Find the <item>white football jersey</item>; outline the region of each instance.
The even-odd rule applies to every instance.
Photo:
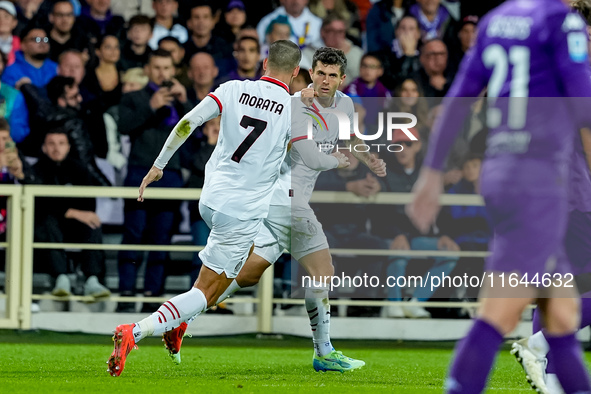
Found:
[[[267,76],[255,81],[230,81],[223,84],[210,95],[217,103],[222,114],[220,132],[216,147],[205,169],[205,180],[201,197],[201,202],[210,208],[241,220],[246,220],[266,217],[280,169],[286,153],[291,131],[291,99],[288,86],[279,80]]]
[[[312,136],[320,151],[327,155],[332,154],[339,142],[339,122],[336,115],[324,112],[322,107],[316,99],[311,107],[306,107],[302,102],[301,106],[296,105],[301,99],[301,92],[294,93],[294,100],[297,99],[292,110],[294,119],[292,130],[292,145],[308,137],[308,122],[312,121]],[[320,172],[306,166],[296,151],[292,150],[291,155],[292,168],[291,175],[291,187],[293,191],[292,204],[293,208],[307,208],[317,179]],[[349,129],[352,134],[354,127],[354,107],[352,99],[340,91],[336,91],[335,100],[330,108],[346,114],[349,119]]]

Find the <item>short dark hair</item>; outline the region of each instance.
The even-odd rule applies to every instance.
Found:
[[[236,41],[236,47],[237,47],[244,41],[251,41],[255,43],[256,43],[256,47],[258,52],[262,51],[261,50],[259,41],[253,37],[249,36],[243,36]]]
[[[0,131],[6,131],[10,132],[10,125],[7,119],[3,117],[0,117]]]
[[[274,70],[287,73],[291,72],[298,67],[302,56],[300,48],[294,43],[288,40],[278,40],[270,45],[269,50],[269,54],[267,63],[268,67]]]
[[[27,37],[32,30],[36,30],[37,29],[45,31],[45,30],[42,26],[35,22],[31,22],[22,29],[19,35],[19,38],[22,42]]]
[[[315,51],[312,61],[312,69],[314,70],[316,67],[318,62],[329,66],[334,65],[339,66],[341,76],[345,75],[347,66],[347,59],[345,53],[341,50],[334,48],[326,47],[322,47]]]
[[[482,154],[479,153],[469,152],[463,158],[461,166],[462,167],[467,163],[471,161],[476,160],[483,161],[484,158]]]
[[[70,0],[55,0],[51,7],[51,12],[53,13],[55,9],[55,6],[60,3],[67,3],[71,5],[73,10],[75,8]]]
[[[147,64],[149,64],[153,58],[157,57],[164,58],[170,58],[172,62],[172,56],[170,52],[161,48],[157,48],[157,49],[151,52],[150,53],[148,59]]]
[[[128,29],[131,29],[133,26],[138,25],[149,25],[152,30],[154,26],[154,20],[146,15],[141,14],[137,14],[130,18],[128,25]]]
[[[210,9],[212,17],[215,17],[215,14],[216,10],[212,4],[208,2],[204,1],[198,1],[191,5],[189,11],[189,18],[191,17],[193,9],[200,7],[207,7]]]
[[[417,18],[414,16],[410,14],[406,14],[396,23],[395,30],[399,28],[402,21],[405,19],[409,18],[415,21],[418,29],[420,29],[420,24]]]
[[[377,53],[373,52],[370,52],[363,54],[360,61],[360,65],[366,58],[371,58],[375,59],[379,61],[381,67],[383,68],[383,63],[382,59]]]
[[[178,38],[177,38],[173,36],[165,36],[158,41],[158,45],[159,47],[162,42],[173,42],[179,47],[183,47],[183,45]]]
[[[56,76],[47,84],[46,88],[48,97],[53,105],[57,105],[58,99],[64,96],[66,87],[72,87],[76,85],[74,78],[61,76]]]
[[[117,36],[112,34],[106,34],[99,37],[95,45],[95,49],[100,49],[103,44],[107,38],[111,37],[117,39],[117,40],[119,43],[120,46],[121,44],[121,42]]]
[[[591,25],[591,3],[587,0],[571,0],[571,4],[572,8],[578,12],[585,20],[587,24],[587,25]]]

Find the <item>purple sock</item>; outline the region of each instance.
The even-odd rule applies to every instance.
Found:
[[[581,322],[580,327],[581,329],[591,325],[591,292],[590,292],[583,294],[581,297]]]
[[[467,336],[457,344],[455,352],[455,357],[446,385],[449,394],[479,393],[483,391],[486,383],[487,378],[492,367],[499,348],[503,341],[503,336],[492,326],[484,321],[477,319],[474,323]]]
[[[548,355],[554,366],[554,371],[566,394],[575,393],[591,393],[591,382],[587,371],[583,361],[583,353],[574,333],[564,336],[556,336],[546,335],[546,339],[551,350]]]
[[[532,320],[533,325],[532,329],[532,333],[536,333],[542,330],[543,326],[542,325],[542,320],[541,314],[539,310],[539,306],[534,310]]]
[[[582,295],[581,302],[581,320],[580,329],[584,328],[591,325],[591,291]],[[541,319],[541,315],[537,307],[534,311],[533,319],[533,334],[541,330],[542,330]],[[553,359],[550,354],[552,350],[550,350],[547,356],[548,362],[546,370],[547,374],[555,374],[556,370]]]

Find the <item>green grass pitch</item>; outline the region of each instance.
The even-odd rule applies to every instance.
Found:
[[[107,336],[94,336],[77,334],[37,333],[19,333],[0,330],[0,391],[6,393],[160,393],[251,393],[266,392],[299,393],[310,391],[340,393],[368,393],[383,392],[406,393],[441,393],[444,379],[452,353],[452,344],[422,343],[404,343],[373,341],[334,341],[335,346],[346,354],[366,361],[367,365],[362,369],[348,373],[317,373],[312,368],[312,351],[310,341],[302,338],[278,338],[256,339],[253,335],[227,338],[186,338],[182,352],[182,364],[177,366],[167,356],[166,352],[157,338],[142,341],[138,350],[133,350],[128,359],[122,377],[113,378],[106,371],[106,361],[112,350],[112,340]],[[524,393],[532,392],[525,380],[521,368],[505,348],[499,356],[488,386],[489,392]]]

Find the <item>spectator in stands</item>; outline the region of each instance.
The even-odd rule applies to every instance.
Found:
[[[269,24],[265,32],[264,42],[261,48],[261,54],[262,58],[268,58],[269,46],[276,41],[281,40],[289,40],[293,32],[287,16],[283,15],[279,15],[273,20]]]
[[[119,104],[108,109],[103,116],[108,144],[108,151],[106,159],[116,170],[116,186],[123,186],[123,175],[127,162],[127,157],[128,153],[126,148],[123,144],[121,136],[118,129],[119,115]],[[121,76],[123,94],[139,91],[145,88],[149,81],[142,68],[133,68],[128,70]]]
[[[47,35],[43,29],[34,26],[30,26],[21,31],[21,51],[16,52],[16,60],[12,65],[6,68],[2,78],[2,82],[18,89],[24,84],[31,84],[37,87],[43,87],[57,74],[57,64],[48,59],[50,47]]]
[[[406,16],[401,19],[396,27],[395,34],[395,38],[392,43],[392,48],[381,52],[385,54],[384,58],[387,59],[385,67],[387,72],[383,80],[387,87],[392,88],[408,77],[418,72],[421,67],[419,55],[420,38],[421,38],[418,22],[413,16]]]
[[[35,242],[63,243],[68,242],[102,244],[101,221],[95,212],[96,202],[94,198],[43,198],[36,205]],[[47,132],[43,145],[43,155],[32,168],[36,183],[51,185],[75,185],[84,186],[93,185],[85,166],[69,157],[70,146],[67,133],[63,128],[54,128]],[[58,296],[67,296],[71,294],[71,283],[66,273],[70,272],[68,256],[64,249],[36,250],[34,264],[36,272],[48,272],[56,281],[52,294]],[[86,278],[83,294],[97,298],[110,296],[110,291],[103,285],[106,268],[104,252],[97,250],[82,250],[76,260]]]
[[[175,67],[175,78],[187,89],[191,87],[192,83],[188,75],[189,69],[188,63],[184,62],[185,55],[185,51],[184,47],[179,40],[172,36],[162,38],[159,42],[158,47],[171,53]]]
[[[127,41],[124,45],[121,51],[121,57],[119,63],[119,67],[121,71],[125,71],[131,68],[142,68],[147,62],[151,49],[148,45],[148,42],[152,35],[152,20],[148,17],[144,15],[136,15],[130,19],[127,35]]]
[[[215,21],[212,6],[209,4],[199,4],[192,8],[189,20],[187,22],[187,26],[191,33],[189,40],[185,44],[185,60],[187,63],[195,53],[202,52],[206,52],[212,55],[220,72],[220,76],[224,76],[235,69],[236,64],[232,55],[233,49],[231,44],[227,43],[224,39],[212,34],[213,29],[215,25]]]
[[[360,76],[353,81],[344,89],[344,93],[352,97],[359,97],[365,110],[365,127],[362,129],[377,130],[379,122],[379,113],[384,110],[391,96],[390,92],[378,79],[383,75],[384,71],[382,63],[379,57],[374,54],[366,54],[361,58],[360,71]]]
[[[154,26],[152,37],[149,42],[150,47],[154,50],[158,48],[159,42],[162,38],[170,36],[177,38],[182,45],[189,39],[189,34],[187,30],[180,21],[175,19],[178,9],[178,0],[153,0],[153,7],[155,11]]]
[[[326,46],[336,48],[342,50],[345,54],[347,59],[346,78],[340,88],[343,89],[350,83],[359,76],[359,67],[363,51],[361,48],[353,44],[350,40],[346,38],[346,21],[342,19],[337,15],[331,14],[322,21],[320,46]],[[302,58],[301,67],[307,69],[311,69],[313,55],[316,49],[314,46],[307,46],[302,52]]]
[[[449,206],[443,208],[440,216],[439,225],[442,232],[450,235],[463,251],[487,251],[492,234],[485,206]],[[480,170],[482,162],[482,155],[470,153],[465,158],[462,167],[462,179],[447,191],[451,194],[480,194],[479,186]],[[461,276],[465,273],[470,276],[475,275],[481,275],[485,260],[481,258],[461,258],[454,271]],[[466,298],[477,298],[477,289],[467,289]]]
[[[474,45],[476,36],[476,29],[479,19],[477,16],[469,15],[463,18],[459,26],[459,30],[457,34],[457,44],[451,47],[450,60],[449,59],[450,67],[454,73],[459,69],[459,66],[466,52]]]
[[[441,0],[417,0],[417,4],[412,5],[409,10],[409,13],[415,17],[419,22],[419,26],[421,33],[422,41],[425,43],[435,39],[443,40],[448,30],[453,23],[453,19],[447,8],[440,4]]]
[[[24,162],[21,158],[14,142],[11,137],[11,130],[8,120],[0,117],[0,184],[29,183],[31,179],[25,176],[30,175],[25,172],[25,167]],[[4,233],[6,229],[6,198],[1,198],[2,202],[0,212],[3,208],[4,212],[0,214],[0,233]]]
[[[192,81],[192,87],[187,92],[188,99],[193,106],[195,106],[201,102],[208,94],[214,91],[217,85],[215,81],[219,74],[219,71],[215,63],[213,58],[210,54],[202,52],[194,55],[191,59],[190,63],[189,76]]]
[[[23,29],[32,24],[36,24],[44,27],[46,21],[45,19],[46,15],[42,11],[42,4],[47,3],[42,0],[15,0],[14,2],[16,7],[18,24],[14,34],[20,35]]]
[[[246,25],[247,16],[244,3],[240,0],[230,0],[226,8],[222,18],[215,27],[214,34],[226,40],[228,43],[233,44],[236,40],[238,33],[242,27]]]
[[[73,5],[69,0],[58,0],[53,5],[51,13],[49,15],[50,28],[49,29],[50,59],[57,62],[61,53],[70,49],[74,49],[79,51],[84,54],[84,59],[86,63],[93,55],[92,50],[93,48],[90,42],[90,38],[85,33],[75,22],[75,17]]]
[[[153,8],[153,0],[138,0],[134,1],[124,0],[112,0],[111,5],[111,9],[112,13],[116,15],[121,15],[127,22],[135,15],[141,14],[146,15],[151,18],[155,17],[155,12]]]
[[[303,89],[308,87],[312,82],[310,75],[309,70],[300,69],[298,74],[292,81],[290,85],[290,93],[293,94],[302,90]]]
[[[202,188],[204,183],[205,175],[205,166],[212,154],[218,140],[220,128],[220,116],[205,123],[201,128],[201,133],[194,133],[190,138],[189,144],[183,147],[190,161],[186,166],[190,171],[190,176],[185,186],[189,188]],[[192,239],[194,245],[202,246],[205,245],[210,232],[209,228],[202,218],[199,212],[198,201],[189,201],[190,218]],[[200,270],[202,263],[197,253],[193,253],[193,270],[192,281],[196,280],[196,275]],[[204,138],[197,137],[198,134],[203,136]]]
[[[260,46],[258,40],[251,37],[243,37],[237,43],[237,49],[234,54],[237,62],[237,69],[228,74],[227,80],[247,80],[245,79],[254,80],[259,79],[261,75],[260,52]]]
[[[22,93],[16,89],[5,83],[0,82],[0,113],[2,116],[0,119],[4,119],[8,121],[10,126],[10,132],[12,140],[17,143],[22,142],[30,132],[29,122],[28,117],[29,113]],[[5,70],[6,58],[5,53],[0,53],[0,78]]]
[[[356,4],[348,0],[310,0],[309,4],[309,8],[312,13],[324,20],[328,15],[334,15],[347,22],[347,28],[346,33],[348,38],[353,41],[357,46],[361,46],[361,23],[359,14]]]
[[[94,69],[87,73],[82,85],[91,93],[95,96],[97,100],[95,105],[99,105],[103,111],[119,103],[122,94],[121,87],[122,87],[119,75],[119,71],[117,65],[120,59],[121,53],[117,37],[110,35],[105,35],[97,43],[95,52],[98,60],[98,65]]]
[[[424,44],[420,57],[421,69],[413,77],[418,80],[426,97],[444,97],[450,87],[453,77],[448,72],[448,52],[447,47],[444,42],[438,39],[434,39]]]
[[[368,14],[366,23],[367,31],[367,42],[368,52],[389,51],[392,49],[392,43],[395,38],[395,28],[408,10],[408,5],[409,1],[405,0],[381,0],[373,5]]]
[[[426,147],[430,130],[428,119],[429,107],[421,88],[418,82],[411,78],[407,78],[400,83],[394,90],[394,100],[393,98],[387,112],[394,112],[411,113],[417,117],[417,123],[416,127],[420,134],[420,139],[424,150]]]
[[[386,207],[373,207],[372,220],[372,233],[390,241],[390,250],[445,250],[458,251],[459,247],[448,235],[436,234],[433,229],[427,237],[421,234],[410,221],[404,210],[404,206]],[[422,166],[421,141],[412,141],[401,129],[394,132],[392,143],[403,145],[404,149],[400,152],[383,157],[388,163],[388,174],[384,180],[386,185],[385,191],[403,193],[410,193]],[[386,309],[388,317],[412,317],[419,318],[430,317],[429,313],[423,307],[393,306]],[[434,264],[429,268],[428,275],[433,276],[440,276],[444,273],[449,274],[453,269],[458,259],[449,257],[434,258]],[[387,275],[397,277],[405,275],[409,263],[411,259],[407,257],[392,257],[387,269]],[[433,294],[436,289],[429,286],[417,287],[412,296],[415,301],[427,301]],[[388,288],[388,300],[398,301],[402,299],[402,290],[398,287]],[[411,128],[410,130],[415,137],[419,138],[418,130]]]
[[[124,95],[119,106],[119,132],[130,136],[132,142],[125,185],[137,187],[151,167],[172,128],[192,107],[188,101],[185,88],[173,78],[174,66],[170,53],[162,50],[155,50],[144,70],[150,81],[144,89]],[[141,203],[135,200],[125,200],[125,207],[123,244],[146,244],[165,245],[170,243],[175,212],[178,208],[178,203],[154,200]],[[137,251],[122,251],[119,255],[119,267],[120,291],[122,295],[134,295],[138,267],[142,264],[143,254]],[[149,252],[144,284],[144,295],[155,296],[162,294],[164,281],[164,264],[168,255],[164,252]],[[181,165],[179,155],[175,155],[167,165],[163,179],[154,185],[157,187],[182,187]],[[117,311],[129,311],[133,309],[133,304],[120,303]],[[154,306],[144,305],[145,310],[152,310]]]
[[[311,45],[316,47],[320,47],[320,29],[322,24],[322,20],[311,12],[307,6],[309,0],[280,0],[281,6],[276,9],[271,13],[262,18],[257,27],[257,33],[262,44],[263,42],[268,25],[278,16],[283,15],[287,16],[292,29],[292,36],[289,38],[301,48]]]
[[[54,109],[45,121],[50,124],[63,125],[73,146],[70,152],[71,156],[86,166],[88,172],[92,178],[93,184],[99,186],[110,186],[110,183],[96,165],[95,156],[105,159],[108,148],[106,134],[101,112],[93,111],[87,111],[82,108],[82,98],[78,86],[73,78],[68,77],[56,76],[47,86],[48,97]]]
[[[0,51],[7,56],[7,65],[14,64],[16,53],[20,48],[20,38],[13,33],[18,23],[15,5],[9,1],[4,0],[0,2]]]
[[[125,20],[120,15],[113,15],[110,9],[111,4],[111,0],[86,0],[87,6],[83,7],[78,21],[80,26],[90,38],[92,45],[96,45],[103,36],[110,35],[114,36],[120,41],[125,38]]]
[[[259,37],[256,28],[248,25],[241,28],[236,37],[236,40],[239,40],[240,38],[248,36],[248,37],[252,37],[258,39],[259,39]],[[267,54],[266,56],[265,54],[265,58],[269,55]]]

